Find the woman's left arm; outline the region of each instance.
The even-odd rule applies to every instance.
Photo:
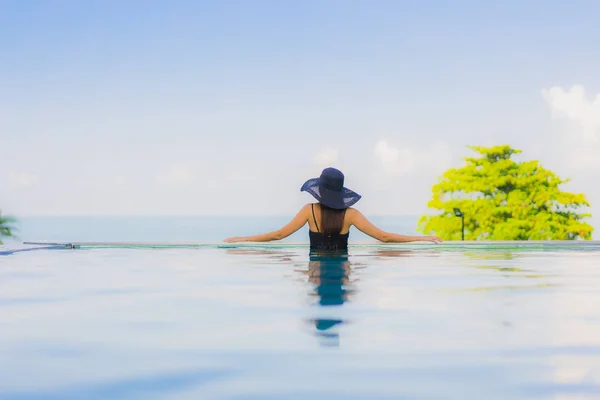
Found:
[[[225,242],[229,243],[244,242],[266,242],[284,239],[297,231],[305,225],[308,221],[308,210],[310,206],[306,204],[290,222],[279,230],[263,234],[243,237],[233,237],[225,239]]]

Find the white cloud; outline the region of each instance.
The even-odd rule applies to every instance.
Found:
[[[337,162],[339,157],[339,153],[337,149],[326,149],[317,154],[316,159],[316,164],[321,168],[328,167]]]
[[[380,140],[375,145],[374,151],[377,160],[384,172],[390,175],[396,176],[409,174],[417,170],[437,171],[440,175],[445,169],[451,167],[452,153],[448,145],[442,142],[437,142],[432,144],[428,144],[425,148],[417,148],[406,146],[399,146],[392,144],[386,140]]]
[[[28,187],[38,184],[39,180],[38,176],[34,174],[25,172],[9,172],[9,178],[12,183],[18,186]]]
[[[594,142],[598,142],[598,137],[600,134],[600,93],[596,95],[594,99],[590,100],[587,98],[585,88],[581,85],[573,85],[568,91],[556,86],[549,89],[542,90],[542,94],[550,107],[554,118],[559,119],[565,119],[575,125],[575,126],[584,139]]]
[[[580,172],[597,170],[600,166],[600,153],[597,146],[575,146],[569,143],[563,143],[562,150],[561,150],[568,166],[568,170],[578,171]]]
[[[589,151],[589,149],[581,153],[577,156],[572,157],[572,166],[576,169],[581,169],[585,170],[591,168],[596,169],[600,168],[600,158],[596,151]]]
[[[176,164],[158,173],[156,177],[157,182],[163,184],[185,184],[189,183],[193,180],[194,176],[194,172],[192,168],[186,165]]]
[[[449,146],[443,142],[432,142],[418,146],[413,142],[396,142],[389,139],[383,139],[374,143],[372,160],[375,162],[366,171],[368,178],[363,184],[365,195],[364,200],[361,205],[368,214],[379,215],[419,214],[427,211],[426,205],[431,195],[431,187],[439,176],[443,174],[449,167],[455,166],[458,160],[454,160],[454,155]]]
[[[402,175],[412,171],[416,165],[416,158],[414,152],[411,148],[403,147],[397,147],[391,144],[386,140],[379,140],[375,146],[375,154],[383,169],[388,175]]]

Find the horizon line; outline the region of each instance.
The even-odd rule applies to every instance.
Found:
[[[59,218],[82,217],[134,217],[145,218],[149,217],[170,218],[183,218],[196,218],[200,217],[205,218],[229,218],[252,217],[267,217],[265,218],[281,217],[292,218],[294,214],[211,214],[213,215],[205,214],[27,214],[25,215],[11,214],[6,215],[15,218]],[[369,214],[369,217],[419,217],[425,214]]]

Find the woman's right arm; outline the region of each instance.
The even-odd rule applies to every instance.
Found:
[[[409,236],[386,232],[376,227],[361,213],[357,209],[352,209],[351,218],[350,223],[362,232],[382,242],[391,243],[403,243],[419,241],[425,241],[437,243],[441,242],[441,239],[435,236]]]

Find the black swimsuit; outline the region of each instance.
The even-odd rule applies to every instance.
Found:
[[[344,234],[338,233],[333,233],[327,234],[320,232],[318,224],[315,216],[314,209],[314,203],[312,209],[313,218],[317,229],[317,233],[309,229],[310,245],[310,250],[325,250],[329,251],[334,250],[347,250],[348,244],[349,232]]]

